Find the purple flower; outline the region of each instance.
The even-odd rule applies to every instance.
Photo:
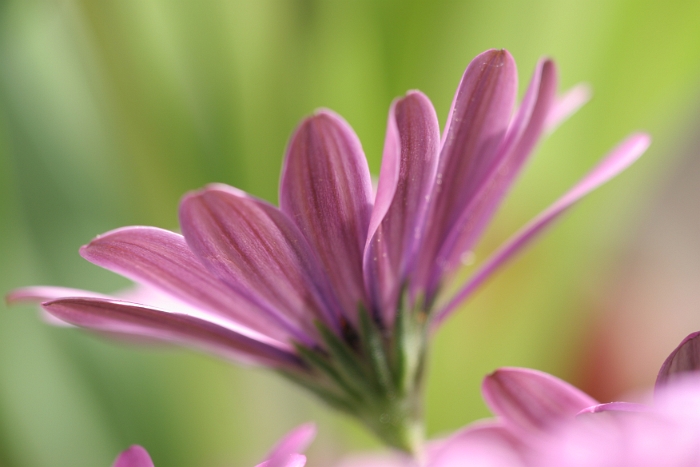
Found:
[[[455,271],[468,256],[543,133],[550,131],[588,98],[585,88],[578,87],[558,101],[556,97],[556,68],[550,59],[539,62],[521,105],[514,111],[518,75],[513,58],[506,50],[489,50],[473,59],[459,84],[442,138],[433,106],[424,94],[414,90],[391,105],[377,194],[373,196],[368,167],[359,140],[348,124],[336,114],[322,109],[301,123],[289,142],[281,178],[279,208],[226,185],[211,185],[183,197],[179,213],[183,235],[151,227],[127,227],[103,234],[81,249],[83,258],[135,281],[141,286],[117,298],[63,288],[32,287],[11,292],[8,301],[37,300],[53,319],[116,336],[172,342],[197,347],[230,358],[269,366],[309,389],[330,404],[359,418],[388,444],[411,452],[421,443],[420,392],[427,338],[483,281],[587,193],[619,173],[644,152],[650,139],[638,133],[622,143],[565,195],[527,225],[480,267],[472,279],[450,296],[442,294]]]
[[[304,467],[306,463],[306,457],[301,454],[314,438],[316,430],[314,424],[305,424],[294,429],[282,438],[266,457],[265,461],[255,467]],[[114,462],[113,467],[155,467],[147,451],[142,446],[134,445],[121,453]]]

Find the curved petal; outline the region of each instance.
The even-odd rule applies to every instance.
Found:
[[[359,141],[351,127],[339,116],[327,110],[321,110],[301,123],[292,137],[287,150],[280,185],[280,209],[294,221],[318,255],[340,301],[346,318],[356,324],[357,307],[359,303],[366,304],[362,271],[362,258],[372,206],[372,193],[371,180],[367,163]]]
[[[70,288],[51,286],[33,286],[15,289],[6,295],[5,300],[8,305],[12,305],[18,303],[32,303],[39,304],[43,302],[70,297],[82,297],[110,299],[110,296],[90,291]],[[42,319],[49,324],[62,327],[72,327],[72,325],[55,317],[54,315],[46,312],[43,308],[39,308],[40,310]]]
[[[577,416],[581,415],[608,412],[648,412],[652,410],[651,407],[643,404],[627,402],[612,402],[594,405],[593,405],[582,410],[577,414]]]
[[[426,290],[430,298],[437,281],[433,272],[436,257],[443,241],[470,201],[484,176],[491,170],[496,155],[506,133],[517,91],[517,73],[515,63],[511,55],[506,50],[489,50],[477,56],[468,66],[457,90],[445,130],[424,237],[420,247],[420,255],[411,285],[411,291],[414,296]],[[445,265],[436,265],[439,269]]]
[[[232,320],[238,325],[245,326],[281,341],[288,341],[291,335],[276,322],[268,318],[260,308],[228,287],[207,271],[187,245],[183,236],[160,228],[135,226],[117,229],[99,236],[79,250],[82,256],[93,263],[124,276],[139,283],[143,283],[223,319]]]
[[[158,309],[124,301],[93,298],[65,298],[41,304],[44,309],[58,318],[74,325],[96,331],[129,335],[186,345],[205,350],[237,361],[254,362],[271,366],[299,367],[300,363],[297,357],[290,350],[279,347],[275,341],[266,342],[250,337],[207,321],[190,316],[177,313],[169,313]]]
[[[121,453],[114,462],[112,467],[155,467],[147,451],[142,446],[134,445]]]
[[[459,467],[468,466],[491,467],[527,467],[523,458],[524,448],[507,429],[498,422],[476,423],[459,431],[448,439],[441,443],[439,449],[429,453],[429,467]]]
[[[305,451],[308,446],[313,440],[316,434],[316,426],[312,423],[307,423],[296,428],[282,438],[271,451],[267,457],[267,461],[259,465],[267,467],[289,467],[304,466],[306,458],[298,453]]]
[[[439,126],[433,106],[427,97],[418,91],[412,91],[404,98],[395,101],[391,107],[376,203],[372,215],[364,261],[365,283],[373,302],[382,313],[383,321],[390,326],[396,312],[399,290],[406,280],[407,271],[411,269],[415,248],[418,242],[436,170],[439,145]]]
[[[180,206],[180,219],[183,232],[188,245],[208,270],[237,293],[254,303],[266,313],[266,319],[273,320],[304,344],[314,345],[316,333],[313,320],[319,319],[335,330],[339,330],[339,312],[316,257],[299,231],[281,211],[266,202],[251,197],[239,190],[223,185],[211,185],[205,189],[185,196]]]
[[[469,297],[474,291],[479,286],[501,266],[511,259],[540,234],[580,199],[593,190],[611,179],[628,167],[644,153],[650,144],[650,137],[645,134],[635,134],[621,143],[564,195],[519,231],[484,262],[473,276],[435,316],[432,325],[433,329],[437,329],[445,319],[453,313],[461,303]]]
[[[441,277],[441,270],[450,271],[461,265],[463,254],[472,249],[493,217],[505,196],[523,167],[543,131],[545,122],[555,101],[557,82],[556,66],[549,60],[541,60],[538,64],[522,103],[515,116],[489,170],[480,181],[471,198],[452,227],[441,247],[437,257],[435,277]]]
[[[592,88],[588,85],[583,83],[573,87],[556,100],[555,104],[550,111],[545,122],[545,131],[550,134],[560,125],[589,101],[592,95]]]
[[[571,385],[551,375],[536,370],[517,368],[501,368],[485,378],[482,387],[483,396],[488,406],[494,413],[503,418],[505,423],[510,426],[527,432],[538,431],[545,431],[558,423],[571,419],[586,408],[598,404],[594,399]]]
[[[655,386],[656,390],[672,381],[678,376],[693,372],[698,372],[700,369],[700,331],[689,334],[666,359],[662,365],[657,376]]]

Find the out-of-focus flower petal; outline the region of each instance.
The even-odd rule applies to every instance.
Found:
[[[515,115],[506,135],[495,156],[489,171],[479,180],[471,198],[445,239],[438,254],[436,262],[448,271],[461,265],[464,253],[472,249],[489,223],[529,157],[543,130],[545,120],[555,100],[557,81],[556,67],[551,60],[541,60],[538,64],[522,103]]]
[[[305,451],[308,446],[313,440],[316,434],[316,428],[314,424],[310,423],[297,427],[280,440],[267,456],[267,461],[260,465],[260,467],[300,467],[305,465],[306,458],[298,453]]]
[[[662,365],[657,376],[655,386],[657,389],[673,380],[680,375],[685,375],[687,373],[699,372],[700,368],[700,330],[687,336],[667,358]]]
[[[466,69],[455,96],[444,135],[426,227],[426,233],[420,248],[420,252],[411,286],[414,295],[427,290],[428,297],[432,294],[441,274],[433,272],[436,267],[440,272],[445,265],[435,263],[435,258],[446,236],[454,227],[486,174],[491,171],[499,148],[506,133],[517,91],[517,73],[515,63],[511,55],[506,50],[489,50],[477,56]]]
[[[314,346],[316,333],[313,322],[315,317],[338,331],[338,308],[315,255],[298,229],[280,210],[265,202],[251,197],[237,189],[223,185],[212,185],[204,190],[186,195],[180,206],[181,225],[187,243],[209,271],[239,294],[252,301],[266,312],[267,318],[282,326],[299,341],[310,346]]]
[[[560,125],[589,101],[592,95],[592,90],[588,84],[583,83],[573,87],[562,96],[557,99],[557,101],[550,111],[545,122],[545,132],[551,133]]]
[[[187,345],[240,361],[246,361],[278,367],[298,367],[301,363],[290,348],[286,348],[274,341],[267,342],[253,338],[207,321],[190,316],[176,313],[169,313],[158,309],[124,301],[93,298],[65,298],[43,303],[42,307],[58,318],[74,325],[97,331],[135,336]]]
[[[515,437],[504,427],[498,423],[478,423],[458,432],[443,443],[439,449],[429,454],[428,467],[462,467],[466,466],[485,467],[525,467],[525,463],[521,453],[521,449]]]
[[[644,153],[650,144],[650,137],[645,134],[635,134],[621,143],[564,195],[524,227],[488,258],[472,277],[436,315],[433,321],[434,330],[495,271],[519,252],[556,220],[574,204],[587,194],[612,178],[628,167]]]
[[[582,410],[577,415],[591,414],[606,412],[646,412],[651,410],[650,406],[643,404],[620,401],[614,402],[593,405]]]
[[[121,453],[114,462],[112,467],[155,467],[147,451],[142,446],[134,445]]]
[[[482,389],[483,396],[490,409],[497,415],[501,417],[507,425],[524,432],[545,431],[559,423],[574,418],[579,412],[588,407],[599,404],[594,399],[567,383],[551,375],[536,370],[517,368],[501,368],[484,379]]]
[[[397,311],[399,289],[406,279],[407,272],[413,265],[414,250],[421,234],[424,217],[435,175],[439,145],[439,126],[436,113],[429,99],[419,91],[413,91],[391,105],[377,196],[370,224],[368,240],[364,260],[365,281],[373,302],[380,310],[385,323],[390,326]]]
[[[80,250],[82,256],[93,263],[140,283],[149,285],[196,307],[210,312],[220,319],[230,320],[282,341],[288,340],[290,334],[266,316],[265,312],[245,298],[238,295],[205,269],[189,248],[181,235],[159,228],[138,226],[117,229],[99,236]]]
[[[290,141],[282,173],[280,188],[280,209],[294,221],[318,255],[341,303],[347,319],[357,324],[357,304],[366,302],[362,272],[362,255],[364,250],[372,206],[372,195],[371,180],[367,163],[359,140],[350,126],[339,115],[323,109],[302,122]]]

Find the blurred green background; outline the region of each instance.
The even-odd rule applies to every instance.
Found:
[[[79,258],[78,248],[99,233],[124,225],[141,224],[177,229],[176,205],[184,192],[214,181],[231,184],[274,202],[285,143],[299,119],[321,106],[340,112],[358,132],[374,174],[378,172],[388,107],[393,98],[417,87],[431,98],[443,123],[461,73],[474,55],[488,48],[509,48],[519,65],[522,92],[538,57],[549,54],[559,63],[562,89],[585,80],[593,86],[595,98],[543,144],[477,252],[477,260],[565,190],[610,147],[633,130],[643,129],[653,134],[654,146],[636,166],[586,200],[540,242],[491,282],[437,335],[431,356],[427,398],[428,431],[435,436],[487,415],[478,391],[481,377],[498,366],[530,366],[585,384],[592,370],[581,363],[590,350],[591,309],[600,298],[615,263],[664,182],[682,160],[684,143],[695,126],[700,84],[700,1],[667,2],[623,0],[361,1],[182,1],[164,0],[60,1],[6,0],[0,3],[0,292],[31,284],[53,284],[111,292],[128,282]],[[0,308],[0,466],[106,466],[130,443],[146,445],[158,466],[252,466],[283,432],[303,421],[317,420],[321,431],[310,453],[310,467],[327,465],[351,449],[377,447],[374,441],[355,425],[273,375],[179,349],[137,349],[104,342],[77,331],[46,327],[32,307]],[[649,382],[661,362],[649,361]]]

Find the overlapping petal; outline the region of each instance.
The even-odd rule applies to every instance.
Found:
[[[142,447],[137,445],[133,445],[118,456],[112,467],[155,467],[147,451]]]
[[[436,328],[489,277],[501,266],[511,259],[555,221],[574,204],[591,191],[608,181],[628,167],[644,153],[650,144],[650,137],[645,134],[636,134],[629,137],[614,149],[573,187],[553,204],[535,218],[518,232],[485,261],[471,278],[435,316],[432,327]]]
[[[534,370],[517,368],[501,368],[485,378],[482,387],[483,396],[490,409],[504,420],[507,425],[524,432],[546,431],[559,423],[571,419],[585,408],[599,404],[594,399],[571,385],[551,375]]]
[[[452,225],[441,246],[436,259],[436,268],[440,265],[443,270],[450,271],[461,264],[463,254],[471,250],[480,237],[526,162],[543,131],[545,122],[555,101],[557,78],[554,63],[548,60],[542,60],[538,64],[522,103],[515,115],[487,173],[473,183],[477,185],[472,189],[472,197],[463,209],[457,221]],[[434,277],[438,278],[442,272],[437,269]]]
[[[283,437],[269,453],[266,461],[256,467],[303,467],[306,461],[306,457],[298,453],[305,451],[308,446],[316,435],[316,428],[314,424],[308,423],[296,428]]]
[[[91,330],[144,337],[167,342],[175,342],[212,352],[239,361],[248,361],[275,367],[300,367],[301,363],[291,349],[285,347],[274,341],[265,342],[263,337],[256,339],[208,321],[178,313],[171,313],[151,307],[123,301],[94,298],[65,298],[42,303],[43,308],[61,320]]]
[[[439,126],[434,108],[428,98],[418,91],[411,91],[405,97],[394,102],[391,106],[376,201],[372,215],[364,261],[364,269],[366,285],[375,306],[380,309],[384,322],[390,325],[397,311],[398,295],[407,278],[409,271],[414,265],[415,250],[419,241],[437,166],[439,143]]]
[[[189,194],[183,200],[180,207],[181,226],[188,245],[208,270],[237,293],[259,306],[270,320],[283,327],[299,341],[314,346],[316,331],[313,320],[317,318],[333,329],[339,330],[339,310],[315,254],[294,224],[279,210],[271,205],[225,185],[213,185],[201,191]]]
[[[122,275],[139,283],[149,285],[224,320],[232,321],[238,325],[246,326],[283,342],[289,339],[289,332],[267,317],[264,311],[254,303],[233,291],[207,270],[189,248],[181,235],[159,228],[138,226],[121,228],[99,236],[80,250],[82,256],[93,263]]]
[[[700,372],[700,330],[687,336],[666,359],[663,363],[658,373],[655,385],[657,389],[667,384],[680,376],[687,376],[687,373]]]
[[[362,267],[362,259],[372,207],[372,194],[371,181],[367,162],[358,139],[351,127],[339,116],[324,109],[302,122],[292,137],[287,152],[280,185],[280,207],[297,225],[319,257],[341,303],[346,318],[355,324],[358,304],[366,304]]]
[[[436,263],[437,255],[448,232],[452,230],[473,197],[481,181],[492,169],[508,127],[517,89],[517,73],[515,63],[511,55],[506,50],[489,50],[476,57],[467,67],[454,99],[443,138],[441,150],[425,233],[411,286],[413,294],[425,289],[429,297],[434,293],[441,272],[448,265]]]

